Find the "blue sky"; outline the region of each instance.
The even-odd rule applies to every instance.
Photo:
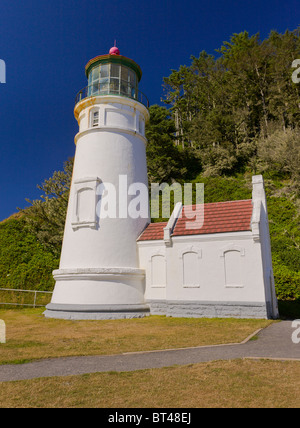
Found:
[[[0,84],[0,142],[1,146],[0,167],[0,221],[27,205],[25,198],[36,199],[41,194],[36,186],[52,175],[55,170],[62,170],[64,162],[75,153],[74,137],[77,131],[77,123],[73,115],[74,101],[77,92],[87,84],[83,68],[89,59],[108,52],[115,39],[122,55],[132,58],[141,66],[143,73],[140,89],[148,96],[151,104],[159,103],[163,94],[162,87],[163,77],[169,76],[172,70],[184,64],[189,65],[191,55],[198,56],[203,49],[212,54],[233,34],[246,30],[251,34],[260,33],[263,40],[273,29],[283,33],[286,29],[293,30],[300,25],[299,3],[295,0],[275,1],[239,0],[212,0],[208,1],[194,0],[117,0],[113,1],[93,0],[86,1],[76,0],[0,0],[0,58],[6,62],[6,84]]]

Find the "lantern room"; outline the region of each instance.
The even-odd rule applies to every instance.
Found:
[[[97,56],[88,62],[85,69],[86,76],[88,80],[88,86],[79,92],[76,99],[76,103],[80,101],[84,98],[101,95],[115,95],[128,97],[141,102],[148,107],[148,99],[138,90],[138,84],[142,76],[141,67],[132,60],[121,55],[119,50],[116,46],[110,49],[109,54]]]

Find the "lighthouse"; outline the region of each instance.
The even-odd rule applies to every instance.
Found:
[[[89,85],[79,92],[76,99],[74,114],[79,126],[79,131],[75,137],[76,147],[72,179],[59,269],[54,271],[55,286],[51,302],[44,313],[46,317],[66,319],[113,319],[142,317],[150,313],[144,299],[145,287],[145,271],[139,267],[137,240],[149,222],[148,194],[143,193],[144,200],[132,205],[136,208],[133,214],[128,207],[138,196],[141,189],[147,189],[148,183],[147,174],[145,125],[149,119],[148,104],[147,98],[140,92],[139,88],[142,72],[138,64],[131,59],[121,55],[118,47],[112,47],[108,54],[98,56],[90,60],[84,68]]]

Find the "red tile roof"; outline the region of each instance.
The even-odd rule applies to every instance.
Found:
[[[177,236],[220,233],[246,231],[251,231],[252,200],[241,200],[239,201],[233,201],[213,203],[209,203],[202,205],[194,205],[184,206],[181,217],[177,220],[172,236]],[[163,229],[167,226],[167,222],[150,223],[138,239],[139,241],[152,240],[162,240],[164,236]]]
[[[138,241],[151,240],[162,240],[164,237],[164,231],[163,229],[167,226],[167,222],[159,222],[157,223],[150,223],[138,239]]]

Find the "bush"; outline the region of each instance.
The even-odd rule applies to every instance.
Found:
[[[58,268],[59,260],[51,253],[44,248],[30,232],[25,227],[26,224],[24,216],[18,219],[10,219],[0,224],[0,288],[9,288],[38,290],[51,291],[54,286],[54,281],[52,275],[52,271]]]
[[[277,257],[273,257],[273,267],[276,293],[278,300],[289,300],[287,301],[296,300],[300,300],[300,272],[293,271],[284,265],[279,262]]]

